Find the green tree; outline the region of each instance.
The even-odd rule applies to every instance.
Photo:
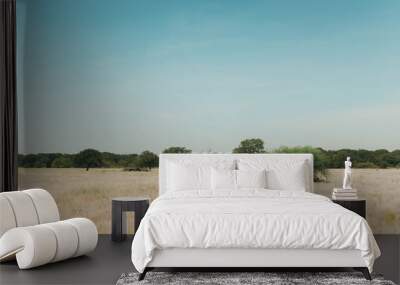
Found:
[[[149,151],[144,151],[138,156],[137,161],[137,166],[143,168],[149,168],[149,169],[153,168],[158,167],[159,161],[159,159],[157,155]]]
[[[139,155],[135,154],[130,154],[126,156],[123,166],[126,167],[130,167],[135,168],[133,167],[138,167],[138,161]]]
[[[40,155],[43,155],[46,159],[46,166],[47,168],[51,168],[53,161],[57,158],[63,155],[64,154],[58,153],[47,153],[43,154]]]
[[[392,167],[400,167],[400,150],[395,150],[391,152],[390,155],[386,156],[385,157],[386,162]]]
[[[275,153],[309,153],[313,154],[314,160],[314,181],[320,181],[320,179],[321,174],[325,180],[325,178],[327,166],[329,163],[329,157],[326,152],[326,151],[321,148],[316,148],[309,146],[298,146],[292,147],[282,146],[274,150]]]
[[[167,148],[162,152],[165,153],[190,153],[193,151],[184,147],[174,146],[172,146]]]
[[[73,159],[69,156],[59,156],[53,160],[51,167],[54,168],[69,168],[73,167],[74,161],[73,163]]]
[[[254,138],[252,139],[246,139],[241,141],[239,146],[237,148],[233,149],[233,153],[265,153],[264,144],[263,140],[258,138]]]
[[[44,168],[48,167],[50,162],[49,158],[47,154],[39,153],[34,155],[34,161],[32,166],[30,167],[37,168]]]
[[[104,167],[112,168],[115,167],[121,167],[121,162],[123,161],[124,155],[116,154],[108,152],[101,152],[103,168]]]
[[[90,168],[98,167],[102,167],[103,166],[102,159],[102,154],[98,151],[94,149],[86,149],[76,154],[74,161],[75,166],[77,167],[86,168],[87,172]]]
[[[18,166],[21,167],[29,168],[34,167],[34,166],[36,159],[36,155],[34,154],[28,154],[24,155],[20,155],[22,156],[19,158]]]
[[[17,157],[17,163],[18,167],[25,167],[24,164],[25,155],[23,154],[18,154]]]
[[[390,153],[388,150],[382,149],[378,149],[373,152],[373,158],[372,162],[377,165],[381,168],[386,168],[390,166],[388,159],[390,157]]]
[[[378,166],[373,163],[368,161],[369,162],[358,162],[355,167],[358,168],[379,168]]]
[[[327,151],[327,153],[329,158],[327,167],[330,168],[343,168],[344,166],[344,160],[345,162],[347,156],[351,156],[352,157],[352,161],[355,162],[355,158],[354,158],[353,154],[350,154],[351,150],[347,149],[339,149],[341,150],[331,151],[333,150]]]

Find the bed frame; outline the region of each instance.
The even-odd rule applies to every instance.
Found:
[[[177,268],[192,269],[196,268],[211,269],[228,268],[237,271],[242,271],[258,269],[284,268],[289,270],[299,268],[307,268],[311,269],[320,268],[325,268],[329,269],[346,267],[361,271],[367,280],[371,280],[371,276],[359,250],[340,250],[318,249],[260,249],[236,248],[216,249],[170,248],[155,251],[153,259],[139,276],[139,280],[143,279],[148,271],[161,268]],[[313,192],[313,158],[312,154],[161,154],[159,168],[159,193],[162,194],[166,192],[167,178],[167,166],[169,161],[187,161],[194,162],[204,160],[218,160],[222,159],[235,161],[239,158],[254,157],[270,160],[300,160],[306,162],[307,192]]]

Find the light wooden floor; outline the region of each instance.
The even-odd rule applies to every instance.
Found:
[[[19,270],[15,262],[11,262],[0,264],[0,285],[17,284],[115,284],[121,274],[125,272],[134,271],[130,258],[130,253],[131,239],[118,243],[112,242],[109,235],[100,235],[99,242],[96,250],[88,256],[85,256],[28,270]],[[377,260],[375,264],[375,272],[384,274],[385,278],[393,281],[396,283],[400,283],[400,235],[376,235],[376,239],[382,251],[382,257]]]

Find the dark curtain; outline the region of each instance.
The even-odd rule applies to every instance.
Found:
[[[17,140],[17,109],[16,86],[16,5],[15,0],[0,0],[0,90],[1,123],[0,128],[1,133],[0,182],[0,191],[12,191],[17,190],[17,155],[18,151]]]

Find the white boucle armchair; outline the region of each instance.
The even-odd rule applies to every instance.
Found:
[[[26,269],[35,267],[49,263],[83,255],[95,249],[98,239],[98,234],[97,229],[94,223],[88,219],[84,218],[76,218],[60,221],[59,212],[56,204],[53,198],[46,190],[40,189],[28,189],[30,190],[6,192],[0,193],[0,262],[16,258],[18,265],[20,269]]]

